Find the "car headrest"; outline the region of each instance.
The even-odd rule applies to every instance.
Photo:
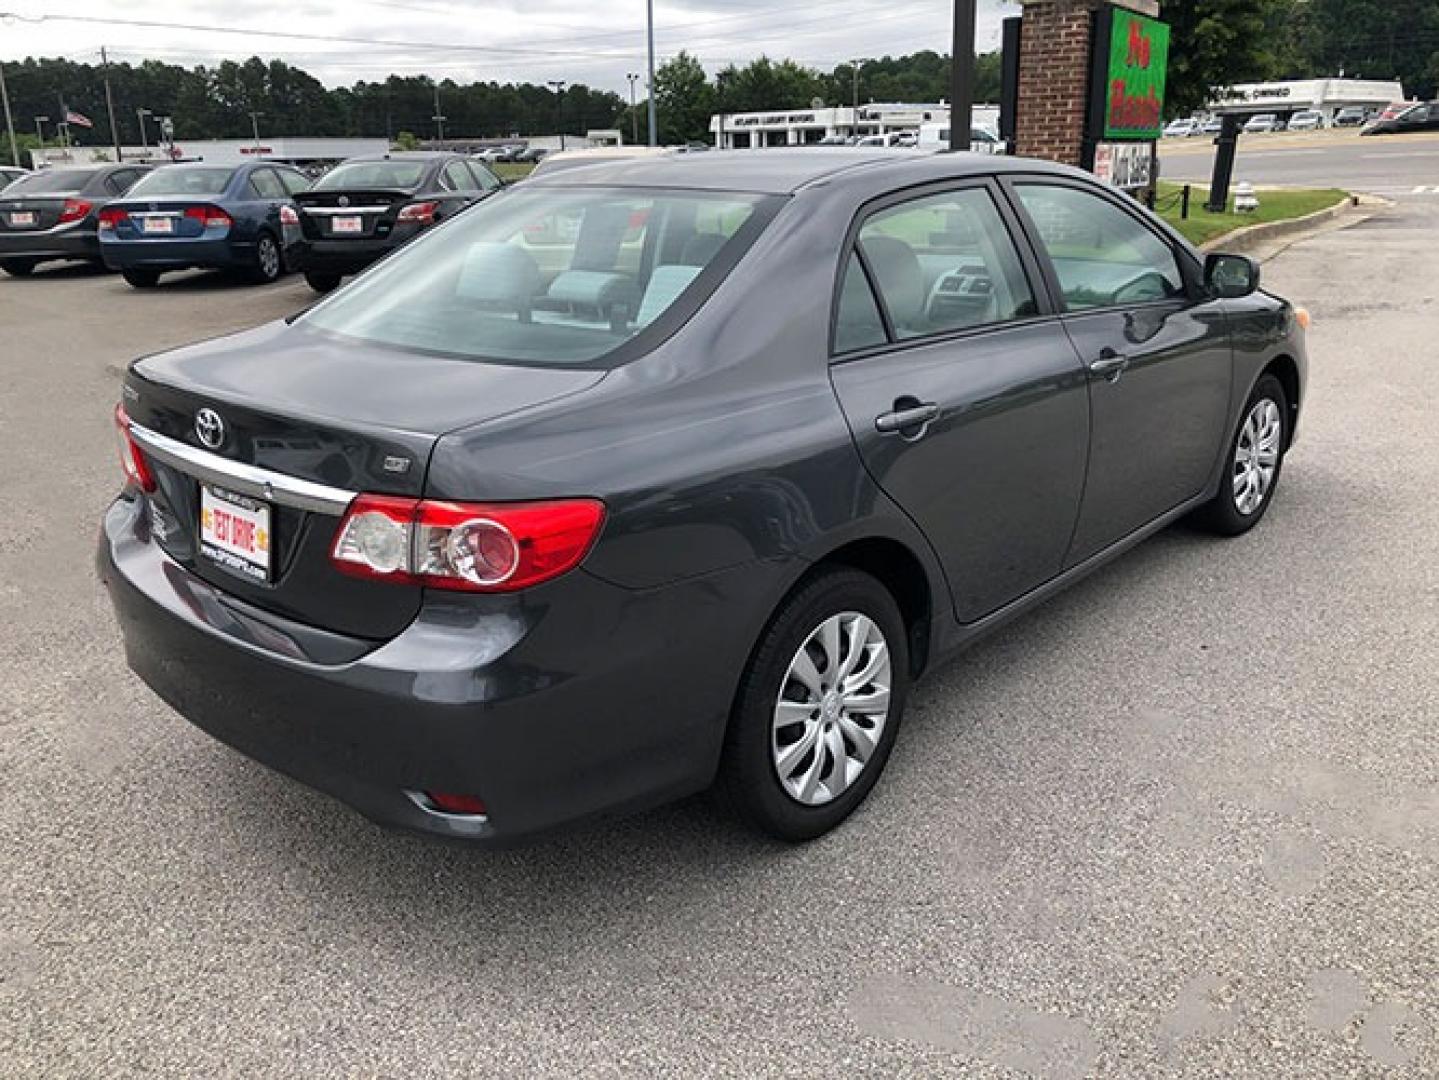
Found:
[[[863,238],[860,242],[892,320],[899,326],[913,326],[918,322],[925,309],[926,302],[925,275],[918,257],[908,244],[894,237],[878,235]]]
[[[655,267],[641,302],[636,322],[641,328],[652,322],[668,309],[702,271],[702,267],[689,265],[666,265]]]

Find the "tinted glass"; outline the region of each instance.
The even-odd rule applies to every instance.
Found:
[[[208,168],[170,167],[159,169],[145,176],[134,185],[130,193],[138,197],[180,195],[211,196],[223,193],[235,171],[233,168]]]
[[[89,170],[64,169],[60,170],[48,170],[31,174],[18,181],[7,190],[7,195],[13,196],[33,194],[57,194],[79,192],[95,174]]]
[[[347,162],[336,167],[315,183],[312,190],[336,190],[350,188],[412,188],[418,185],[427,167],[426,163],[410,161]]]
[[[696,283],[705,268],[748,245],[758,228],[743,229],[764,200],[759,196],[622,189],[546,189],[518,189],[483,202],[400,251],[302,317],[301,325],[386,345],[476,359],[513,360],[536,363],[581,363],[599,359],[633,338],[686,296],[698,301],[709,282]]]
[[[841,354],[884,344],[889,340],[872,290],[858,257],[852,253],[849,258],[842,285],[836,319],[834,352]]]
[[[1035,305],[1016,250],[990,193],[977,188],[925,197],[872,214],[860,230],[859,241],[898,338],[904,339],[1003,322],[1035,313]]]
[[[1074,188],[1024,183],[1017,190],[1053,263],[1068,310],[1081,310],[1161,300],[1185,294],[1183,279],[1172,248],[1132,216],[1100,196]]]
[[[256,191],[261,198],[268,199],[281,199],[286,197],[286,193],[277,176],[270,169],[257,169],[251,175],[251,181]]]

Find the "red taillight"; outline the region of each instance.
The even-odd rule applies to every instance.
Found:
[[[463,591],[502,592],[519,590],[555,578],[579,565],[591,546],[605,517],[603,503],[588,499],[485,505],[415,500],[362,494],[353,502],[335,537],[330,557],[340,571],[364,578]]]
[[[157,488],[142,451],[135,442],[130,432],[130,421],[122,405],[117,404],[114,413],[114,420],[116,424],[121,464],[127,483],[135,486],[147,493],[152,492]]]
[[[67,198],[62,208],[58,223],[64,224],[82,220],[90,213],[93,203],[82,199]]]
[[[202,205],[187,207],[184,212],[184,217],[200,221],[203,227],[220,226],[228,226],[232,224],[232,218],[228,213],[219,207]]]
[[[423,795],[432,805],[434,809],[443,813],[470,816],[487,816],[487,806],[478,796],[427,791]]]
[[[280,209],[279,216],[281,224],[290,226],[299,225],[300,221],[299,215],[295,208],[289,205],[283,205]]]
[[[433,222],[439,206],[438,202],[431,201],[408,204],[402,208],[397,217],[397,221],[402,222],[429,224]]]
[[[107,208],[102,210],[98,216],[98,226],[100,230],[113,230],[123,220],[128,216],[128,212],[122,209]]]

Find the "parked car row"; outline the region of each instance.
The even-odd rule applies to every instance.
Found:
[[[302,270],[313,289],[324,293],[435,224],[498,190],[504,184],[483,162],[452,153],[397,153],[346,161],[316,181],[289,165],[265,161],[231,165],[184,163],[153,168],[142,164],[104,164],[24,173],[0,192],[0,269],[15,277],[27,276],[42,262],[78,259],[119,271],[136,288],[153,287],[164,272],[207,267],[240,273],[254,281],[271,283],[290,270]]]
[[[1385,109],[1356,106],[1342,108],[1330,115],[1319,109],[1303,109],[1289,114],[1263,113],[1251,115],[1243,122],[1242,131],[1250,134],[1288,131],[1295,132],[1339,128],[1364,127],[1362,134],[1369,135],[1439,129],[1439,102],[1425,103],[1408,102],[1390,106]],[[1183,138],[1220,133],[1223,121],[1217,115],[1206,118],[1193,117],[1173,119],[1163,130],[1165,138]]]

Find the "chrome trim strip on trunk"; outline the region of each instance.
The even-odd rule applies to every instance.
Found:
[[[211,483],[238,493],[306,511],[339,517],[346,512],[357,493],[305,480],[222,457],[159,434],[132,422],[129,429],[132,437],[145,452],[161,462],[204,482]]]
[[[309,214],[320,216],[326,215],[339,216],[383,213],[391,209],[391,205],[373,206],[341,207],[311,206],[303,204],[297,204],[302,212]]]

